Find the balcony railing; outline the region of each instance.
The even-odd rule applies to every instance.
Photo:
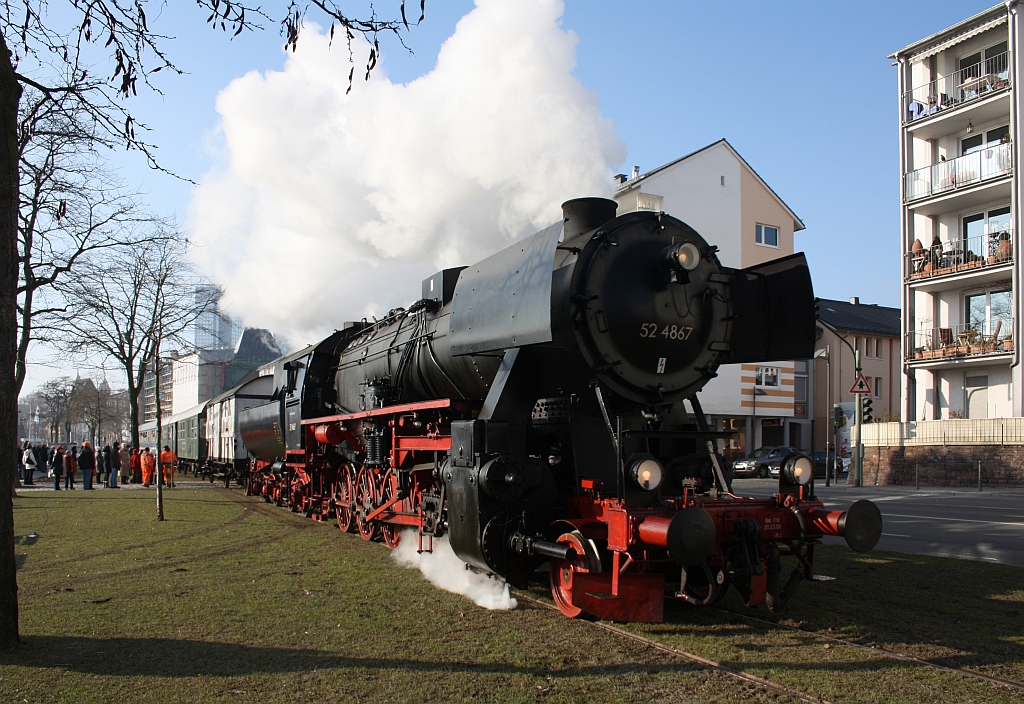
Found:
[[[913,281],[1007,264],[1013,261],[1012,240],[1012,231],[1008,228],[993,228],[992,232],[982,235],[934,245],[928,248],[923,247],[920,240],[915,240],[914,246],[910,252],[905,253],[905,275],[907,279]]]
[[[977,327],[966,325],[934,328],[930,330],[910,332],[907,336],[907,360],[923,360],[970,357],[1005,353],[1013,350],[1013,338],[1014,322],[1012,318],[994,320],[991,325],[984,325]]]
[[[942,162],[910,172],[905,175],[905,200],[910,201],[968,186],[1009,174],[1012,169],[1012,144],[1007,142],[985,148],[952,160]]]
[[[909,123],[984,97],[1009,86],[1009,52],[1005,52],[958,71],[948,76],[941,77],[925,85],[912,89],[904,94],[904,108],[905,122]]]

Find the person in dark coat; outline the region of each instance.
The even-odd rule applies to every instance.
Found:
[[[109,467],[108,488],[118,488],[118,477],[121,471],[121,464],[120,443],[115,441],[112,448],[105,446],[105,452],[109,451]]]
[[[48,459],[54,482],[54,491],[60,491],[61,479],[63,475],[63,447],[57,444],[53,449]]]
[[[78,467],[82,474],[83,490],[93,490],[93,480],[97,465],[96,458],[90,443],[86,441],[78,455]]]
[[[45,442],[34,445],[34,449],[36,458],[37,471],[47,476],[48,467],[47,463],[48,459],[49,451]]]
[[[109,443],[102,448],[102,458],[104,481],[104,487],[111,488],[112,468],[112,452]],[[114,487],[116,487],[116,477],[114,477]]]

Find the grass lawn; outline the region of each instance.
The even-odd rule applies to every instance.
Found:
[[[0,701],[27,702],[359,701],[364,702],[486,701],[778,701],[774,695],[652,649],[524,603],[513,612],[488,612],[459,596],[435,589],[415,571],[396,566],[387,549],[232,491],[212,487],[168,491],[165,523],[155,522],[154,493],[141,491],[54,492],[24,493],[15,502],[23,647],[0,656]]]
[[[167,522],[157,523],[152,491],[25,493],[15,501],[23,647],[0,656],[0,702],[353,701],[377,702],[474,701],[515,702],[784,701],[788,699],[524,602],[513,612],[489,612],[427,583],[418,572],[397,566],[386,548],[231,491],[211,487],[167,492]],[[1024,568],[887,553],[856,554],[844,548],[819,548],[817,571],[838,579],[801,585],[781,620],[763,609],[747,610],[733,590],[717,610],[669,603],[664,624],[625,626],[630,630],[834,702],[1023,701],[1024,696],[955,674],[946,673],[745,619],[744,614],[1024,682]],[[530,594],[549,600],[549,592],[538,586]]]

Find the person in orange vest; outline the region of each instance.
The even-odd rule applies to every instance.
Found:
[[[169,447],[165,445],[160,457],[163,472],[164,484],[173,488],[175,486],[174,479],[175,472],[178,459],[177,455]]]
[[[141,465],[143,482],[143,486],[149,487],[152,480],[156,465],[156,458],[147,446],[143,451],[141,457]]]

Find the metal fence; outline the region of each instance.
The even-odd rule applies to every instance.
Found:
[[[987,58],[978,64],[974,64],[944,77],[940,77],[929,83],[912,89],[904,94],[904,121],[908,123],[954,108],[965,103],[980,99],[1010,86],[1009,71],[1009,52]]]
[[[940,162],[905,174],[905,200],[910,201],[968,186],[990,179],[1010,174],[1012,167],[1011,143],[1006,142],[984,148],[955,159]]]
[[[953,419],[949,420],[873,423],[863,425],[861,433],[864,445],[872,447],[896,447],[916,445],[1017,445],[1024,444],[1024,418],[994,418],[990,419]]]

